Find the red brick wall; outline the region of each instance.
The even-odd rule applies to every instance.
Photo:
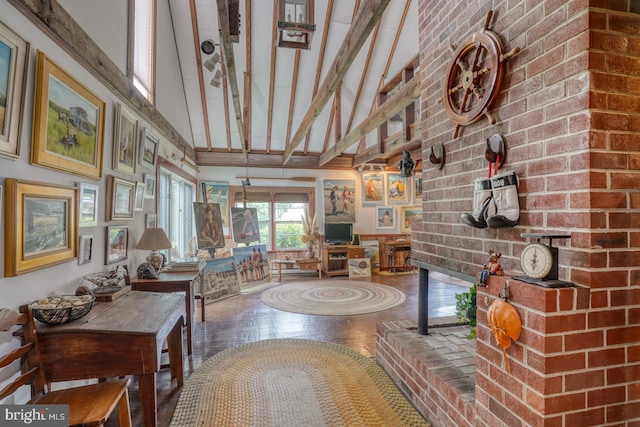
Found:
[[[491,2],[419,0],[422,91],[421,104],[423,139],[423,223],[412,232],[413,255],[420,263],[474,276],[488,260],[489,249],[503,253],[501,262],[507,276],[521,274],[518,258],[527,241],[520,233],[571,234],[571,240],[553,240],[560,247],[560,278],[582,286],[575,289],[550,290],[527,284],[518,285],[513,298],[526,325],[523,340],[508,351],[514,362],[512,376],[501,370],[502,357],[480,319],[478,350],[477,425],[494,425],[498,416],[506,425],[517,418],[524,425],[536,425],[540,419],[547,425],[583,425],[588,417],[613,425],[640,424],[640,239],[640,6],[630,0],[588,1],[495,1]],[[453,139],[454,123],[450,121],[441,104],[443,79],[453,46],[482,28],[489,6],[495,11],[490,28],[500,36],[506,51],[518,46],[522,51],[508,63],[503,89],[494,106],[495,126],[484,118],[460,129],[460,137]],[[459,215],[472,212],[473,179],[486,176],[488,164],[484,156],[486,138],[496,133],[502,135],[508,148],[504,170],[514,170],[519,177],[520,225],[506,229],[476,229],[462,223]],[[446,165],[441,171],[427,161],[431,146],[443,142],[446,152]],[[589,305],[577,307],[578,296],[587,289]]]

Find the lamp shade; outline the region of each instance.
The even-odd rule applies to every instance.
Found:
[[[172,248],[172,244],[162,228],[147,228],[144,232],[135,249],[148,250],[157,250],[168,249]]]

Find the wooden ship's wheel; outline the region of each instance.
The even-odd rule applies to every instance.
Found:
[[[518,47],[505,54],[499,37],[488,28],[493,13],[491,9],[487,14],[483,30],[475,33],[466,38],[454,52],[446,73],[443,91],[444,106],[447,113],[456,126],[453,137],[457,138],[460,127],[473,123],[484,115],[488,118],[491,124],[495,124],[496,120],[489,111],[496,99],[501,89],[506,69],[506,61],[520,51]]]

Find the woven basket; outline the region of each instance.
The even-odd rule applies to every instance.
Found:
[[[34,317],[41,322],[52,325],[57,325],[69,322],[81,318],[89,313],[95,301],[95,297],[91,296],[90,300],[81,304],[75,305],[69,307],[47,308],[36,308],[33,306],[39,303],[37,301],[31,304]],[[72,297],[70,296],[59,296],[62,297]]]

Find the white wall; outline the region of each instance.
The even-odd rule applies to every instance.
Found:
[[[78,235],[92,234],[94,238],[94,249],[91,263],[80,265],[74,260],[15,277],[4,277],[5,227],[4,190],[0,220],[0,244],[2,255],[0,259],[0,307],[16,308],[20,305],[45,296],[61,293],[73,293],[78,286],[85,283],[82,278],[85,274],[112,269],[115,265],[104,265],[106,225],[125,225],[129,227],[129,257],[126,262],[132,272],[148,253],[133,249],[144,229],[145,213],[155,213],[155,202],[146,198],[143,212],[134,212],[134,221],[105,222],[106,181],[109,174],[132,181],[143,181],[143,173],[149,173],[138,165],[133,177],[112,170],[112,158],[116,104],[124,102],[105,87],[92,74],[77,63],[62,49],[5,0],[0,0],[0,20],[32,44],[23,115],[21,145],[18,159],[14,160],[0,157],[0,185],[4,186],[4,178],[10,178],[72,186],[82,182],[99,184],[99,214],[97,226],[80,228]],[[98,181],[36,166],[30,164],[35,54],[39,49],[106,103],[103,166],[103,178]],[[126,0],[105,2],[101,0],[86,0],[81,2],[64,0],[60,3],[79,24],[83,25],[89,34],[122,70],[126,73]],[[169,95],[158,97],[158,109],[178,130],[183,131],[188,119],[184,105],[179,102],[185,97],[179,94],[181,87],[172,83],[181,81],[176,59],[175,44],[167,39],[172,35],[159,36],[162,43],[158,50],[168,59],[162,62],[163,71],[158,74],[158,91],[167,90]],[[170,160],[172,152],[177,156],[176,166],[183,154],[166,140],[159,132],[155,131],[161,140],[160,155]],[[159,14],[165,17],[160,28],[169,28],[165,21],[168,14],[166,2],[158,2]],[[137,115],[140,128],[151,127],[141,116]],[[189,141],[191,136],[186,132],[181,136]],[[185,172],[193,175],[193,171],[186,167]]]

